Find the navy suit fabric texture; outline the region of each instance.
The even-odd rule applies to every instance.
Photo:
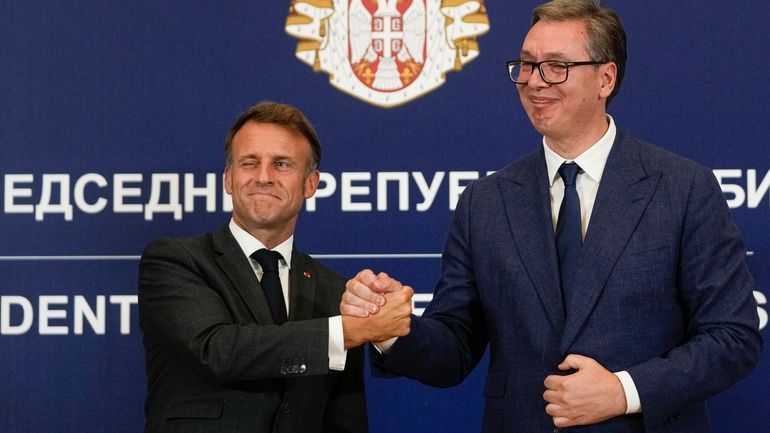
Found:
[[[364,395],[363,349],[348,350],[345,371],[329,371],[329,317],[339,315],[339,303],[347,280],[294,247],[289,278],[291,284],[288,321],[280,326],[274,322],[267,300],[249,260],[231,233],[228,224],[213,233],[182,239],[157,239],[146,247],[139,264],[139,323],[144,336],[147,384],[145,433],[339,433],[365,433],[369,429]]]
[[[490,354],[484,394],[482,433],[521,433],[554,431],[553,420],[545,413],[544,379],[551,374],[563,374],[556,366],[570,353],[593,358],[610,371],[628,371],[639,393],[643,413],[619,416],[598,424],[567,429],[571,432],[614,433],[707,433],[711,431],[705,400],[735,384],[757,365],[762,346],[753,282],[745,262],[745,246],[711,170],[619,131],[606,164],[574,276],[575,295],[567,307],[561,303],[558,254],[552,224],[548,177],[542,148],[498,171],[467,186],[457,205],[442,258],[442,270],[432,300],[421,317],[412,319],[410,335],[398,339],[385,357],[370,349],[374,374],[407,376],[433,386],[446,387],[460,383],[478,363],[488,346]]]

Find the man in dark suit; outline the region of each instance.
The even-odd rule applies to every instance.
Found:
[[[364,393],[362,348],[352,348],[366,340],[383,338],[370,332],[405,334],[409,330],[410,292],[388,302],[397,305],[381,323],[367,323],[366,319],[341,318],[337,310],[345,284],[345,279],[297,249],[293,238],[297,217],[304,200],[315,194],[319,178],[320,144],[311,123],[295,108],[284,104],[260,103],[243,114],[231,129],[226,142],[225,186],[234,203],[231,222],[212,233],[185,239],[159,239],[148,245],[141,259],[139,271],[139,318],[144,337],[148,383],[145,432],[311,433],[368,432]]]
[[[374,369],[411,377],[434,386],[451,386],[461,382],[490,347],[482,432],[525,433],[564,429],[577,432],[710,432],[705,400],[735,384],[755,367],[762,347],[752,279],[744,262],[745,248],[711,170],[617,130],[605,107],[620,87],[626,60],[626,35],[616,14],[592,0],[554,0],[536,8],[518,60],[508,62],[508,71],[533,126],[544,136],[542,148],[467,187],[456,208],[442,260],[442,272],[432,301],[421,318],[412,319],[411,334],[380,344],[372,351]],[[366,270],[349,283],[341,307],[343,314],[374,315],[387,302],[377,293],[400,290],[400,284]]]

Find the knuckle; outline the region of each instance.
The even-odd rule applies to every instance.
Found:
[[[341,301],[341,306],[350,302],[350,293],[347,291],[346,291],[342,294]]]
[[[348,299],[352,300],[353,299],[359,297],[361,297],[361,288],[360,290],[361,284],[355,284],[350,286],[346,292]]]

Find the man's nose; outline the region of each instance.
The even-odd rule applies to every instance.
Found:
[[[273,167],[269,164],[260,164],[257,169],[256,174],[256,180],[261,183],[268,183],[272,182],[273,176]]]
[[[540,69],[538,67],[534,67],[527,82],[527,86],[534,87],[545,87],[549,85],[549,83],[545,82],[542,77]]]

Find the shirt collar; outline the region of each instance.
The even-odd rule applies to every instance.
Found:
[[[595,182],[599,183],[603,174],[607,159],[615,139],[617,131],[613,118],[608,114],[609,127],[605,134],[593,145],[573,160],[578,164],[583,172]],[[559,178],[558,171],[559,167],[567,160],[556,153],[547,145],[544,136],[543,141],[543,145],[549,179],[549,184],[553,186],[554,181]]]
[[[229,224],[229,228],[235,239],[247,257],[260,249],[267,248],[264,244],[235,223],[232,217]],[[283,259],[289,269],[291,268],[291,261],[293,249],[293,234],[289,238],[274,248],[272,250],[277,251],[283,256]]]

